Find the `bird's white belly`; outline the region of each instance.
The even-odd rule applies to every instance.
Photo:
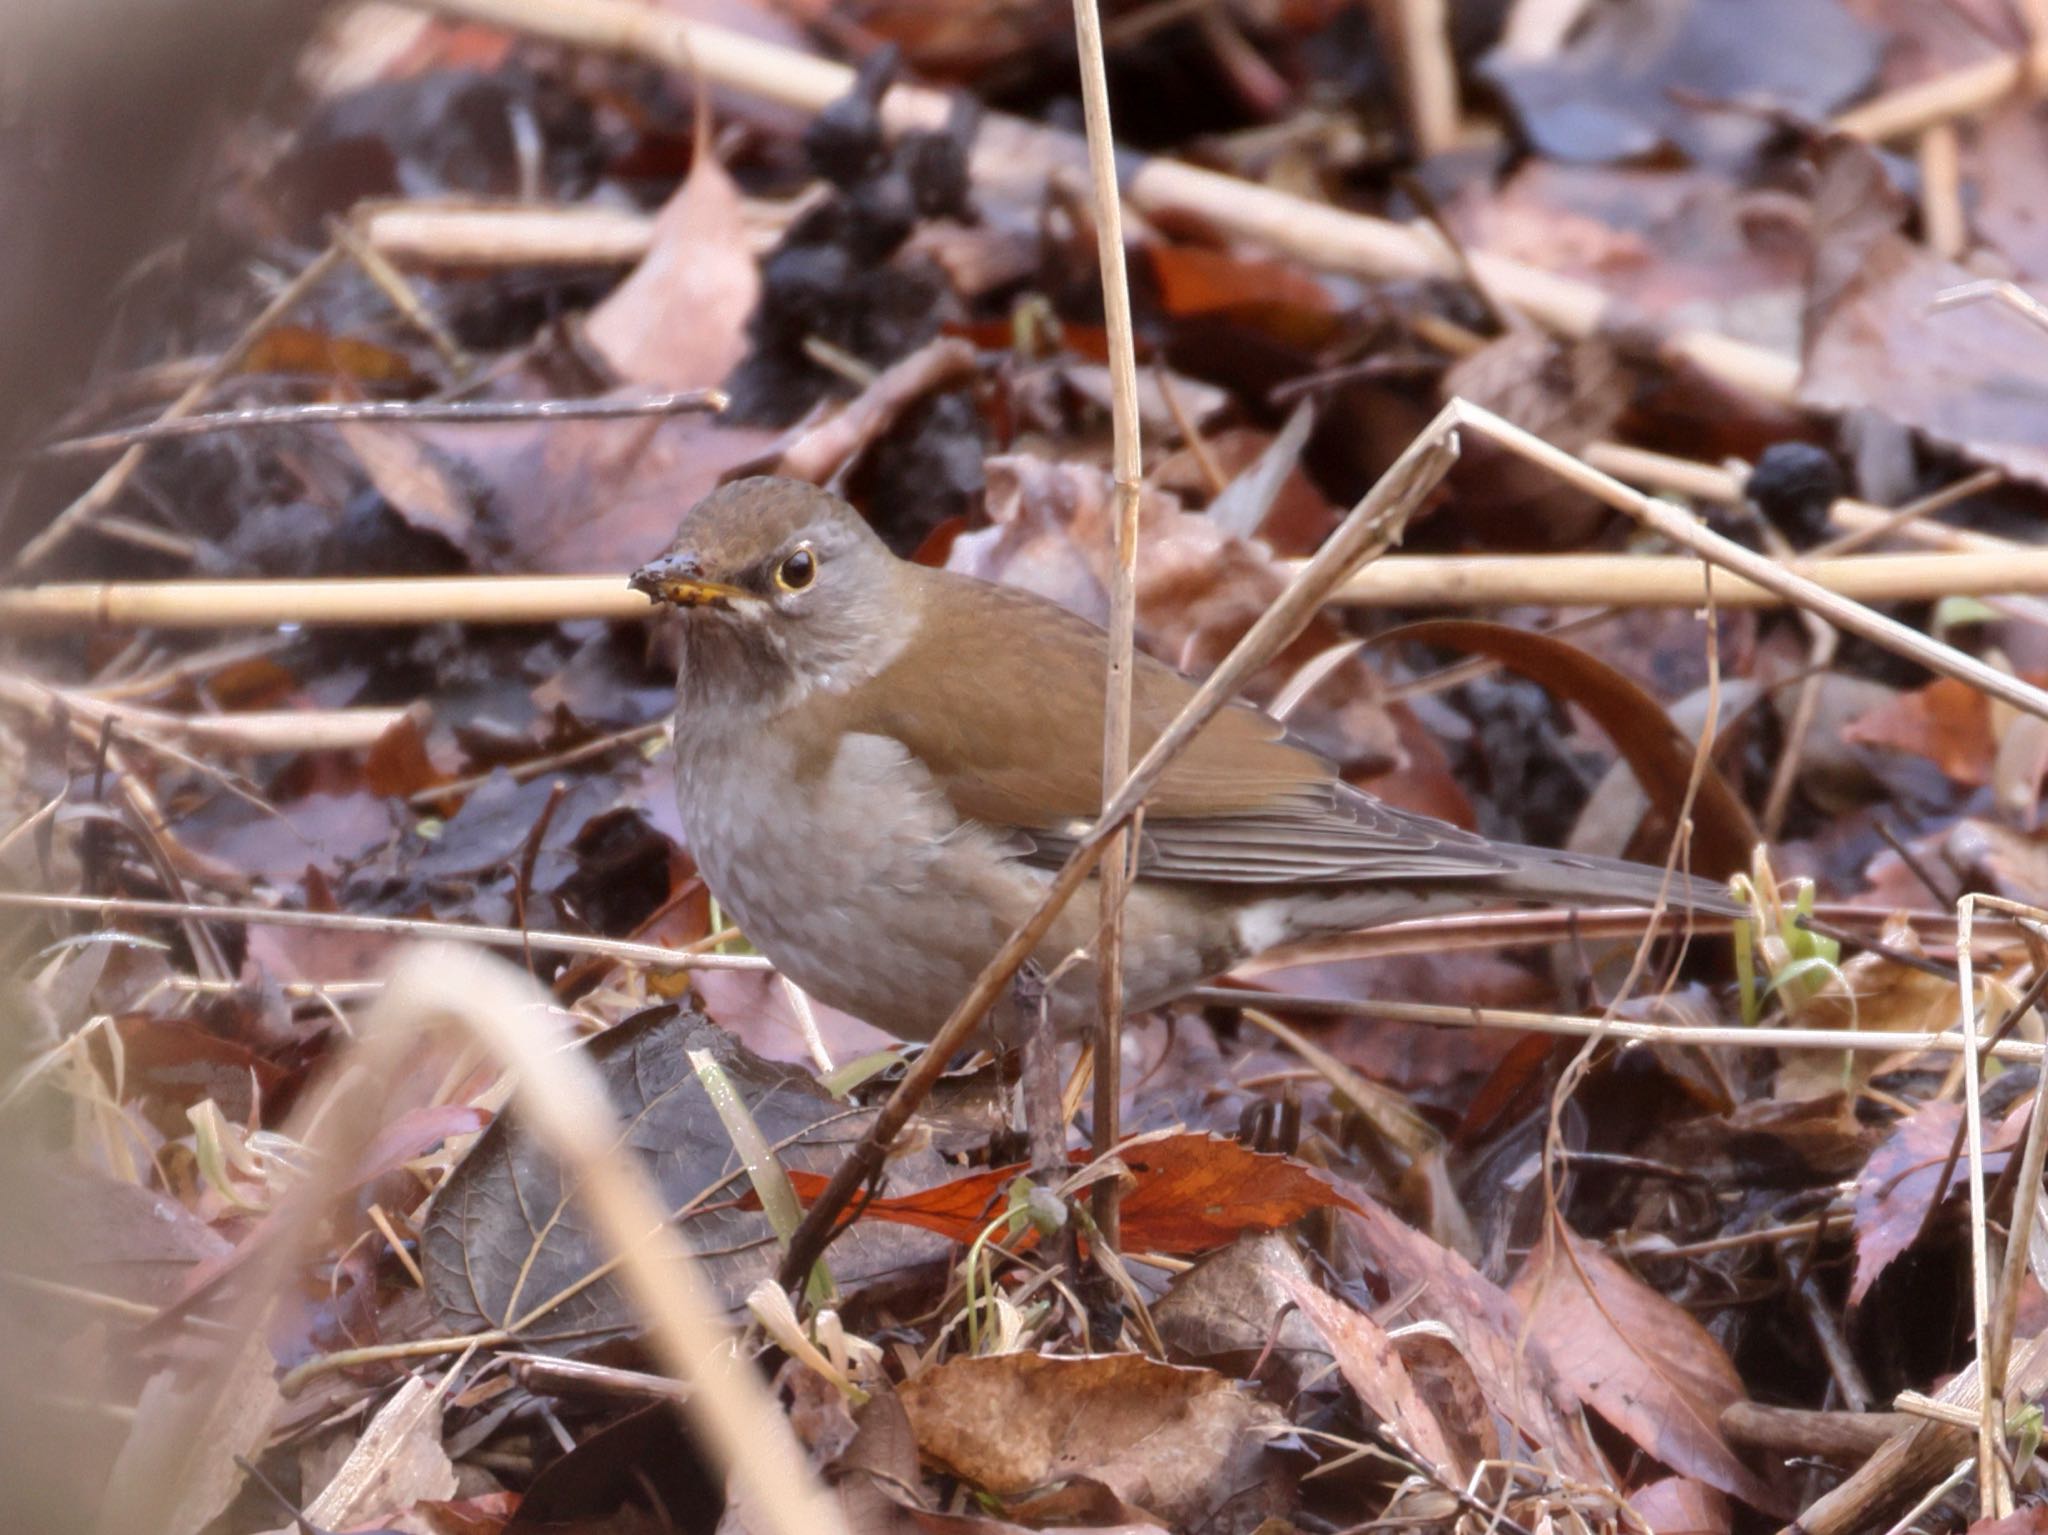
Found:
[[[1025,907],[1035,877],[1009,860],[988,832],[960,824],[922,769],[895,742],[874,736],[849,736],[826,772],[800,780],[779,742],[757,735],[738,753],[711,741],[680,750],[678,780],[681,817],[695,862],[715,897],[761,952],[809,994],[906,1038],[926,1037],[942,1022]]]

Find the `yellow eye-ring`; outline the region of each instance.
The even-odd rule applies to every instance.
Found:
[[[810,586],[815,580],[817,572],[817,560],[809,546],[799,546],[781,561],[775,572],[777,586],[788,592],[799,592]]]

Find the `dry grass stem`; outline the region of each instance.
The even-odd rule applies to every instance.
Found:
[[[1973,1050],[1957,1032],[1905,1032],[1799,1028],[1701,1027],[1512,1010],[1370,999],[1358,1001],[1204,986],[1187,992],[1185,1000],[1236,1007],[1254,1006],[1273,1013],[1371,1018],[1388,1021],[1463,1028],[1487,1028],[1717,1049],[1853,1051],[1892,1055],[1926,1052],[1963,1055]],[[2039,1063],[2044,1057],[2044,1045],[2008,1040],[1974,1053],[2016,1063]]]
[[[404,937],[515,947],[526,944],[539,951],[590,955],[662,970],[769,970],[769,962],[759,956],[685,952],[652,945],[569,933],[354,914],[186,902],[0,891],[0,909],[60,910],[111,916],[149,917],[375,933]]]
[[[1115,566],[1111,590],[1102,762],[1102,799],[1106,805],[1129,773],[1139,520],[1143,468],[1140,412],[1134,337],[1100,14],[1095,0],[1073,0],[1105,322],[1112,401]],[[1128,831],[1117,829],[1107,843],[1099,874],[1098,1005],[1093,1106],[1093,1153],[1104,1157],[1119,1139],[1123,998],[1123,919],[1128,877]],[[1092,1191],[1093,1214],[1107,1244],[1117,1246],[1117,1184],[1106,1179]]]
[[[1447,0],[1394,0],[1394,13],[1399,29],[1398,50],[1403,71],[1405,100],[1417,158],[1427,159],[1456,146],[1460,123],[1460,100],[1456,63],[1451,51]]]
[[[2048,719],[2048,692],[1942,643],[1711,531],[1700,519],[1632,489],[1482,407],[1456,401],[1461,419],[1530,461],[1549,468],[1567,483],[1582,489],[1705,559],[1868,641],[1942,675],[1952,677],[2027,713]],[[1721,582],[1714,582],[1714,597],[1720,599]]]
[[[53,688],[23,676],[0,675],[0,701],[48,721],[63,715],[96,727],[110,724],[133,737],[164,737],[225,752],[290,752],[368,749],[405,715],[402,709],[369,707],[328,710],[283,710],[201,715],[178,714],[138,706],[109,703],[75,691]]]
[[[723,410],[729,402],[718,389],[693,389],[622,399],[387,401],[320,402],[262,407],[166,420],[57,442],[45,450],[54,455],[88,454],[152,442],[193,437],[227,431],[353,423],[481,425],[506,423],[628,419]]]
[[[369,245],[389,259],[416,264],[468,267],[627,266],[642,260],[653,242],[654,217],[631,209],[572,206],[477,206],[395,203],[361,207],[354,218]]]
[[[410,281],[346,219],[335,217],[326,222],[331,237],[385,296],[408,324],[428,340],[457,380],[467,381],[475,373],[476,361],[433,312]]]
[[[1958,903],[1958,956],[1961,1030],[1965,1045],[1962,1056],[1970,1227],[1973,1332],[1979,1376],[1983,1384],[1978,1404],[1977,1425],[1980,1516],[1988,1520],[2010,1511],[2010,1493],[2005,1481],[2000,1451],[2003,1439],[2004,1409],[1990,1348],[1990,1272],[1984,1180],[1980,1056],[1972,960],[1971,928],[1977,897],[1966,894]]]
[[[1919,135],[1918,160],[1921,177],[1920,202],[1926,241],[1932,252],[1951,261],[1961,256],[1968,244],[1968,227],[1962,196],[1959,134],[1953,120],[1943,120],[1930,125]]]

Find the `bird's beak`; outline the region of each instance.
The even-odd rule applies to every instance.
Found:
[[[670,553],[641,566],[629,579],[629,586],[654,601],[680,607],[724,606],[750,595],[738,587],[702,577],[700,561],[694,555]]]

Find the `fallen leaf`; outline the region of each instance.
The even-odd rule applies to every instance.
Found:
[[[1863,952],[1842,962],[1837,976],[1827,978],[1818,993],[1799,1005],[1791,1021],[1794,1026],[1876,1033],[1942,1032],[1956,1026],[1959,994],[1953,981],[1901,964],[1873,952]],[[1852,1052],[1788,1051],[1775,1069],[1773,1095],[1781,1101],[1837,1096],[1852,1090],[1886,1068],[1887,1058],[1878,1052],[1860,1050]],[[1887,945],[1908,952],[1919,952],[1912,930],[1902,922],[1888,924],[1883,936]]]
[[[1856,1270],[1849,1294],[1849,1306],[1859,1305],[1888,1266],[1911,1246],[1929,1220],[1929,1207],[1939,1189],[1944,1200],[1958,1200],[1968,1193],[1967,1150],[1958,1153],[1953,1166],[1948,1162],[1964,1115],[1961,1104],[1934,1099],[1898,1122],[1869,1158],[1856,1182],[1853,1224],[1856,1252]],[[1984,1165],[1987,1177],[1999,1176],[2020,1139],[2029,1110],[2024,1103],[1985,1136]]]
[[[1214,1372],[1163,1364],[1133,1353],[1061,1358],[1032,1353],[957,1358],[911,1377],[898,1391],[925,1460],[1001,1498],[1017,1498],[1056,1482],[1085,1477],[1100,1482],[1119,1497],[1176,1527],[1198,1526],[1216,1509],[1263,1477],[1261,1433],[1285,1422],[1277,1410]]]
[[[415,1374],[378,1410],[333,1478],[304,1509],[305,1518],[317,1527],[349,1529],[368,1524],[380,1516],[407,1509],[419,1501],[452,1499],[457,1486],[455,1469],[441,1443],[441,1394]]]
[[[1439,1422],[1418,1393],[1399,1352],[1384,1330],[1370,1316],[1331,1296],[1308,1281],[1283,1273],[1277,1277],[1282,1290],[1292,1299],[1334,1352],[1340,1372],[1364,1405],[1390,1433],[1444,1478],[1462,1483],[1473,1468],[1455,1459]]]
[[[1890,701],[1853,719],[1843,732],[1846,739],[1859,744],[1888,748],[1930,759],[1952,780],[1975,787],[1989,782],[1997,746],[1993,731],[1989,698],[1977,688],[1953,678],[1943,678],[1919,689],[1895,695]]]
[[[585,334],[621,379],[667,390],[718,385],[747,353],[746,325],[760,296],[760,273],[752,251],[738,190],[716,158],[700,151],[689,175],[656,216],[651,246],[641,263],[587,318]]]
[[[1201,1252],[1226,1244],[1248,1230],[1270,1230],[1289,1225],[1320,1208],[1356,1208],[1354,1201],[1319,1171],[1293,1158],[1251,1150],[1236,1140],[1208,1134],[1174,1134],[1129,1144],[1117,1152],[1133,1178],[1118,1206],[1124,1244],[1136,1249],[1174,1253]],[[915,1226],[961,1243],[972,1243],[1004,1208],[1008,1187],[1029,1168],[1020,1162],[954,1179],[914,1193],[872,1199],[858,1206],[857,1216]],[[792,1171],[791,1182],[806,1204],[822,1191],[826,1177]],[[1077,1166],[1090,1160],[1086,1151],[1070,1154]]]
[[[1534,1333],[1516,1300],[1481,1274],[1470,1262],[1405,1224],[1363,1196],[1357,1201],[1363,1213],[1345,1212],[1339,1228],[1363,1249],[1358,1264],[1376,1276],[1377,1293],[1419,1297],[1407,1316],[1442,1324],[1470,1365],[1488,1408],[1508,1425],[1510,1434],[1542,1448],[1566,1475],[1605,1484],[1612,1476],[1585,1430],[1578,1401],[1564,1381],[1544,1338]]]
[[[1727,1493],[1766,1513],[1790,1514],[1785,1498],[1738,1458],[1719,1428],[1722,1409],[1748,1395],[1725,1351],[1691,1314],[1659,1294],[1594,1245],[1566,1232],[1554,1243],[1533,1252],[1511,1289],[1528,1313],[1532,1334],[1543,1341],[1558,1369],[1589,1405],[1661,1463]]]
[[[1251,1233],[1204,1259],[1172,1281],[1165,1296],[1151,1306],[1154,1326],[1177,1362],[1199,1364],[1244,1378],[1263,1355],[1267,1361],[1259,1379],[1289,1397],[1307,1377],[1334,1362],[1311,1323],[1291,1305],[1286,1281],[1310,1282],[1308,1269],[1291,1238],[1276,1233]]]
[[[866,1127],[870,1113],[849,1113],[806,1073],[763,1061],[692,1010],[656,1006],[613,1026],[586,1046],[620,1117],[616,1146],[645,1164],[699,1256],[706,1277],[726,1305],[737,1310],[754,1284],[773,1273],[777,1253],[766,1218],[737,1206],[749,1180],[686,1054],[693,1048],[715,1055],[791,1174],[829,1174]],[[441,1323],[455,1333],[504,1327],[539,1309],[527,1343],[544,1351],[571,1354],[637,1328],[637,1313],[609,1277],[586,1282],[612,1256],[587,1221],[576,1192],[514,1111],[494,1120],[436,1195],[421,1229],[420,1258],[430,1300]],[[936,1257],[945,1251],[929,1237],[879,1223],[863,1223],[835,1242],[828,1262],[844,1290]],[[897,1156],[890,1163],[890,1181],[939,1183],[945,1169],[936,1154],[924,1149]]]
[[[428,440],[405,428],[362,422],[342,422],[336,427],[375,487],[401,519],[417,529],[440,536],[457,549],[465,549],[475,518],[475,507],[468,489],[463,485],[457,463]]]
[[[1908,207],[1869,147],[1836,139],[1823,148],[1813,214],[1815,254],[1810,284],[1799,402],[1834,414],[1874,410],[1973,460],[2038,484],[2048,484],[2048,442],[2039,429],[2048,400],[2048,348],[2039,332],[2002,305],[1982,303],[1935,310],[1934,299],[1978,275],[1931,252],[1899,231]]]
[[[1569,45],[1547,58],[1524,60],[1502,51],[1488,57],[1482,70],[1503,92],[1523,130],[1541,156],[1562,161],[1644,160],[1673,147],[1695,160],[1726,163],[1744,160],[1769,137],[1775,126],[1766,113],[1701,110],[1697,98],[1763,103],[1808,119],[1824,119],[1872,82],[1882,51],[1882,39],[1834,0],[1630,0],[1594,10]]]
[[[1200,246],[1153,244],[1147,252],[1163,310],[1176,317],[1220,315],[1257,330],[1275,340],[1311,351],[1327,343],[1337,331],[1343,308],[1315,277],[1285,262],[1245,258]]]
[[[1725,1494],[1693,1478],[1673,1476],[1660,1479],[1630,1494],[1628,1502],[1654,1535],[1729,1535],[1734,1515]]]

